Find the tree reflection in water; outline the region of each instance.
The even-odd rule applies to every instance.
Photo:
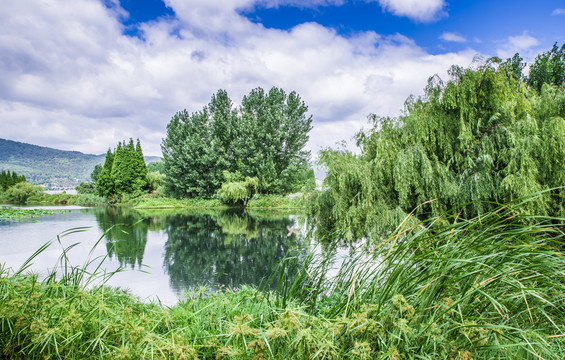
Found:
[[[106,232],[106,246],[109,257],[117,259],[121,265],[133,268],[141,267],[149,231],[163,232],[167,238],[164,250],[163,268],[169,276],[171,287],[179,295],[189,288],[200,285],[215,287],[222,285],[237,288],[244,284],[259,285],[262,279],[272,273],[273,267],[278,261],[289,255],[291,250],[304,245],[304,238],[298,231],[288,231],[296,226],[294,217],[284,214],[277,214],[273,212],[254,212],[249,214],[241,210],[186,210],[181,212],[156,210],[139,212],[124,208],[108,208],[97,211],[96,215],[100,228]]]
[[[138,269],[142,264],[145,248],[147,243],[149,219],[141,217],[140,215],[126,208],[118,207],[97,208],[96,215],[97,221],[100,227],[105,234],[107,252],[110,258],[116,258],[122,267],[130,266],[133,270],[137,264]]]
[[[200,285],[212,286],[221,284],[231,287],[239,287],[244,284],[258,284],[271,272],[274,264],[288,255],[290,250],[301,244],[304,240],[301,236],[294,233],[289,236],[287,227],[295,226],[294,220],[287,215],[278,216],[257,213],[253,215],[246,214],[241,211],[232,210],[207,214],[200,213],[176,215],[167,222],[168,241],[165,246],[164,266],[170,276],[171,286],[177,291]]]

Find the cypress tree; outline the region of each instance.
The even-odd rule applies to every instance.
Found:
[[[102,196],[107,197],[115,193],[115,187],[111,175],[114,159],[114,154],[109,147],[107,152],[104,164],[102,169],[99,175],[96,182],[96,189],[99,195]]]
[[[134,190],[140,190],[146,187],[148,183],[147,176],[148,172],[146,163],[143,154],[139,138],[137,140],[135,150],[134,161],[135,165],[134,167],[135,171],[134,173],[135,177],[134,186]]]
[[[111,178],[114,185],[114,193],[117,194],[123,193],[125,189],[125,176],[124,172],[125,168],[124,163],[126,161],[125,156],[125,149],[126,145],[124,140],[123,144],[122,141],[118,143],[116,150],[114,154],[114,160],[112,165],[111,174]]]

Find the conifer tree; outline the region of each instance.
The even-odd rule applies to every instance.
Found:
[[[97,179],[96,186],[97,191],[100,196],[107,197],[115,193],[115,187],[111,176],[114,158],[114,153],[109,149],[108,149],[103,167]]]
[[[134,169],[135,167],[134,175],[135,173],[134,190],[140,190],[147,187],[148,183],[147,177],[148,173],[147,165],[145,161],[139,138],[137,141],[135,148],[134,162],[135,164]]]

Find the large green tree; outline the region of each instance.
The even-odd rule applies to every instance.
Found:
[[[167,136],[163,141],[162,146],[167,188],[170,193],[182,197],[209,197],[215,194],[222,184],[224,170],[233,173],[237,171],[244,177],[256,177],[260,180],[256,190],[261,193],[285,193],[297,188],[299,180],[308,169],[309,152],[303,150],[308,139],[312,118],[306,116],[307,107],[297,94],[293,92],[287,95],[282,89],[273,88],[267,93],[260,87],[244,97],[241,108],[235,109],[225,90],[219,90],[203,110],[190,114],[186,110],[176,113],[167,127]]]
[[[495,58],[474,68],[466,69],[454,65],[451,69],[449,82],[443,83],[437,76],[430,79],[424,96],[417,99],[412,97],[406,103],[406,115],[396,118],[381,118],[371,114],[373,129],[357,134],[357,140],[362,154],[356,155],[344,150],[324,150],[320,158],[329,170],[326,180],[327,192],[318,195],[312,209],[321,224],[340,227],[350,238],[362,236],[373,230],[381,231],[391,224],[397,224],[411,212],[422,219],[465,204],[460,216],[467,217],[479,215],[493,208],[495,202],[504,203],[532,193],[565,185],[565,92],[563,86],[545,85],[541,94],[527,85],[519,75],[520,59],[503,62]],[[542,215],[564,215],[565,205],[562,188],[549,193],[545,193],[524,205],[524,211]]]

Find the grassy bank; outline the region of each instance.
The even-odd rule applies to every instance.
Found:
[[[125,204],[130,205],[137,209],[164,209],[197,208],[228,208],[229,206],[216,199],[179,199],[164,197],[140,197],[127,200]],[[247,207],[249,209],[303,209],[303,200],[298,197],[294,198],[278,195],[258,195],[249,200]]]
[[[122,291],[101,285],[87,288],[83,285],[89,278],[81,269],[73,269],[68,276],[56,281],[53,275],[45,280],[18,272],[0,271],[0,347],[5,358],[104,358],[127,359],[153,358],[262,359],[565,359],[565,267],[563,219],[527,215],[520,211],[520,204],[512,204],[469,220],[442,217],[410,228],[401,226],[386,238],[374,242],[344,261],[336,276],[331,279],[327,275],[333,261],[334,247],[300,258],[289,258],[281,262],[277,271],[283,277],[274,277],[279,289],[274,293],[249,288],[223,289],[212,294],[204,288],[189,292],[185,300],[170,308],[154,303],[148,304]],[[283,276],[287,272],[295,275],[291,281]]]
[[[102,206],[106,204],[104,198],[91,194],[53,194],[41,193],[41,194],[32,196],[27,199],[27,205],[66,205],[89,206]]]

